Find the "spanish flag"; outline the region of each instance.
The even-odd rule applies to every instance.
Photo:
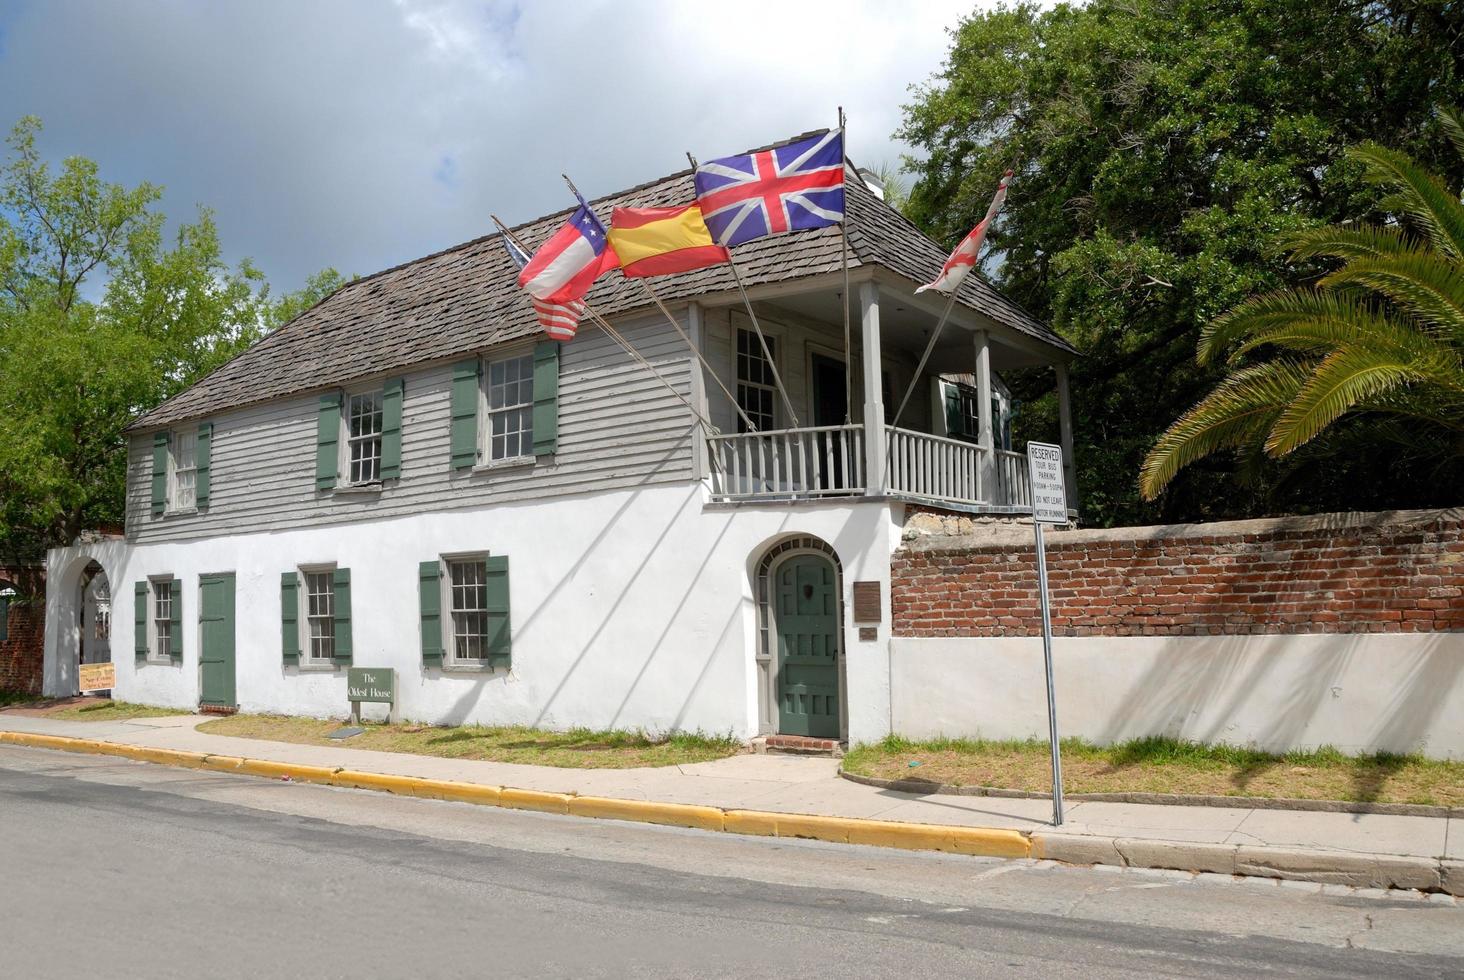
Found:
[[[622,273],[627,277],[647,277],[684,272],[731,261],[727,250],[714,242],[697,205],[672,208],[614,208],[608,240],[620,259]]]

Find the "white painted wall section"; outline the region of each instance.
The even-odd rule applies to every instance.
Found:
[[[1419,633],[1169,637],[1058,637],[1053,641],[1060,734],[1105,743],[1152,735],[1252,746],[1273,752],[1330,745],[1350,754],[1418,751],[1435,758],[1464,759],[1464,633]],[[894,730],[911,737],[976,736],[995,739],[1048,737],[1041,639],[1033,638],[897,638],[891,641]]]
[[[344,671],[283,665],[281,650],[280,574],[300,565],[331,562],[351,570],[355,665],[396,668],[401,717],[437,723],[513,723],[558,728],[578,726],[755,733],[753,586],[748,573],[765,549],[788,535],[815,535],[835,547],[844,568],[845,642],[851,737],[868,740],[886,734],[889,725],[887,624],[876,642],[859,642],[852,624],[851,583],[856,579],[880,581],[888,619],[889,556],[900,529],[882,500],[708,508],[702,483],[580,495],[332,526],[143,545],[119,543],[54,550],[50,556],[46,690],[57,694],[74,690],[75,604],[67,590],[91,557],[101,560],[116,596],[112,647],[117,668],[117,698],[192,709],[199,696],[198,577],[213,572],[236,574],[237,697],[241,711],[342,717],[347,711]],[[444,554],[480,551],[509,557],[513,651],[511,670],[421,670],[417,564]],[[161,573],[183,580],[184,652],[181,665],[136,664],[133,655],[133,583]]]

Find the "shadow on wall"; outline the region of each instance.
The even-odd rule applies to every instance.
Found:
[[[1275,650],[1296,638],[1282,635],[1216,637],[1217,643],[1193,654],[1162,652],[1123,695],[1101,738],[1109,743],[1147,735],[1160,735],[1208,743],[1248,744],[1267,751],[1284,751],[1292,747],[1318,747],[1318,738],[1306,736],[1324,707],[1342,693],[1342,684],[1357,660],[1358,648],[1372,634],[1330,634],[1325,650],[1299,651]],[[1354,743],[1340,747],[1354,751],[1369,744],[1390,752],[1422,751],[1464,673],[1464,655],[1446,648],[1447,634],[1407,634],[1417,646],[1412,651],[1398,653],[1399,669],[1388,672],[1396,689],[1371,727],[1365,719],[1351,719],[1357,733]],[[1270,719],[1257,725],[1247,724],[1248,735],[1239,731],[1246,711],[1268,710]],[[1365,674],[1345,681],[1350,686],[1368,682]],[[1260,772],[1242,777],[1241,787]],[[1298,658],[1304,659],[1304,669],[1296,670]]]
[[[691,483],[680,506],[655,514],[634,514],[633,519],[649,532],[648,518],[658,519],[659,529],[643,554],[633,555],[617,550],[615,563],[626,570],[623,575],[596,588],[610,602],[563,673],[538,705],[532,725],[553,725],[553,709],[613,622],[622,618],[622,606],[654,560],[669,547],[685,552],[685,542],[668,539],[689,508],[700,506],[702,485]],[[697,590],[711,561],[735,520],[730,512],[696,564],[695,571],[680,582],[680,594],[663,594],[656,606],[658,615],[664,610],[665,619],[638,668],[632,671],[628,656],[640,651],[626,651],[626,670],[617,675],[626,678],[623,690],[602,692],[608,705],[618,693],[618,706],[610,710],[602,724],[616,725],[664,646],[691,595]],[[612,532],[620,526],[640,498],[634,489],[567,565],[567,572],[525,616],[514,620],[515,635],[522,634],[543,617],[564,613],[554,605],[581,569],[611,541]],[[707,649],[705,661],[688,687],[671,725],[679,726],[722,649],[724,639],[742,611],[740,601],[734,601],[728,618],[720,624],[716,641]],[[478,675],[438,720],[451,725],[463,724],[479,708],[488,685],[506,681],[506,674]]]

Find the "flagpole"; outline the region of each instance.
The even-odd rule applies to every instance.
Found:
[[[964,275],[951,285],[946,305],[925,349],[894,419],[891,427],[897,427],[901,415],[920,380],[921,373],[953,308],[959,290],[964,280]],[[1004,176],[984,218],[977,228],[989,229],[999,211],[1004,200],[1005,188],[1012,175],[1010,169]],[[973,272],[979,261],[979,254],[974,254],[971,265]],[[978,250],[984,235],[983,231],[982,239],[978,239],[975,246]]]
[[[853,388],[851,335],[851,307],[848,256],[847,222],[848,218],[848,197],[846,188],[844,212],[840,222],[843,283],[843,311],[844,345],[846,376],[846,414],[845,425],[852,424]],[[846,180],[849,167],[847,151],[847,141],[846,122],[842,106],[838,106],[838,115]]]
[[[763,333],[741,278],[730,247],[726,247],[728,258],[728,264],[760,344],[763,353],[785,406],[792,424],[792,428],[800,428],[798,417],[776,365],[776,361]]]
[[[654,302],[674,329],[725,395],[746,426],[748,432],[757,432],[758,428],[740,405],[737,400],[672,314],[646,279],[638,277],[631,278],[638,278]],[[560,174],[578,200],[584,201],[583,197],[567,174]],[[603,324],[604,320],[596,314],[596,319]]]
[[[757,337],[766,362],[769,366],[779,393],[789,417],[792,428],[799,428],[800,424],[789,394],[777,368],[776,361],[764,335],[743,283],[730,246],[724,246],[728,259],[728,264]],[[699,166],[696,159],[690,151],[685,152],[694,173]]]
[[[586,301],[581,300],[585,307],[585,312],[613,339],[622,346],[631,357],[642,365],[689,409],[698,422],[710,431],[715,431],[715,427],[663,375]],[[489,215],[503,234],[510,239],[526,254],[531,254],[523,242],[495,215]]]

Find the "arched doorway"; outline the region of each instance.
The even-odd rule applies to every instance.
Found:
[[[818,538],[804,535],[788,538],[770,547],[757,566],[758,640],[756,653],[759,676],[759,727],[762,733],[845,739],[847,730],[846,691],[843,651],[841,564],[831,546]]]
[[[112,599],[109,579],[99,562],[91,561],[82,572],[80,590],[81,595],[77,653],[77,664],[109,663],[112,659],[110,644]],[[110,691],[91,692],[101,696],[110,696]]]

